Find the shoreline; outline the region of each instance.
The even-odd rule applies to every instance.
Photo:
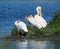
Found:
[[[1,39],[6,40],[16,41],[17,40],[34,40],[41,41],[45,41],[56,40],[60,40],[60,36],[56,37],[58,36],[55,36],[51,37],[53,36],[49,37],[48,36],[46,37],[47,36],[41,37],[27,37],[19,36],[21,37],[13,36],[4,36],[6,37],[2,37]]]

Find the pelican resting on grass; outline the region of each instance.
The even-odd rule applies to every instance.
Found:
[[[25,19],[31,23],[33,25],[40,29],[43,28],[44,28],[48,25],[47,24],[46,20],[42,17],[42,14],[41,7],[39,6],[36,8],[37,14],[33,16],[34,15],[26,16]]]
[[[19,20],[17,20],[16,22],[15,20],[15,25],[18,31],[18,38],[20,36],[19,33],[20,29],[21,30],[25,32],[29,32],[28,31],[27,27],[25,23]]]
[[[34,17],[35,18],[38,20],[42,27],[46,27],[47,26],[47,22],[46,21],[42,16],[42,10],[40,6],[39,5],[36,9],[37,13]]]
[[[42,28],[42,27],[35,18],[31,15],[30,16],[26,16],[25,19],[28,21],[34,26],[38,27],[39,29]]]

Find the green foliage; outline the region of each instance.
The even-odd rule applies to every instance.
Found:
[[[16,27],[12,29],[11,34],[11,35],[16,36],[18,31],[17,32],[17,28]]]
[[[33,37],[42,37],[51,36],[55,36],[56,34],[56,36],[60,35],[60,13],[55,13],[54,17],[53,18],[49,24],[48,24],[46,28],[39,29],[36,27],[32,27],[28,26],[28,28],[29,32],[27,34],[28,36]],[[15,28],[13,28],[12,33],[11,31],[12,35],[16,35],[17,33],[17,29]]]

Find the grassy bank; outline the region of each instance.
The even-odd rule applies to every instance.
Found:
[[[42,37],[60,37],[59,34],[60,36],[60,13],[55,13],[55,14],[53,18],[47,26],[46,28],[39,29],[35,27],[32,27],[28,26],[28,28],[29,32],[25,34],[29,37],[33,37],[33,38],[37,37],[35,38]],[[15,28],[13,28],[11,32],[12,36],[16,36],[17,34],[17,29]]]

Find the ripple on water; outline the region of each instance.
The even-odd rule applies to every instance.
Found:
[[[9,41],[5,40],[0,40],[0,49],[60,49],[60,41],[59,40],[47,41],[44,40],[42,41],[28,40],[24,40],[20,41],[22,40],[11,41],[7,40]]]

